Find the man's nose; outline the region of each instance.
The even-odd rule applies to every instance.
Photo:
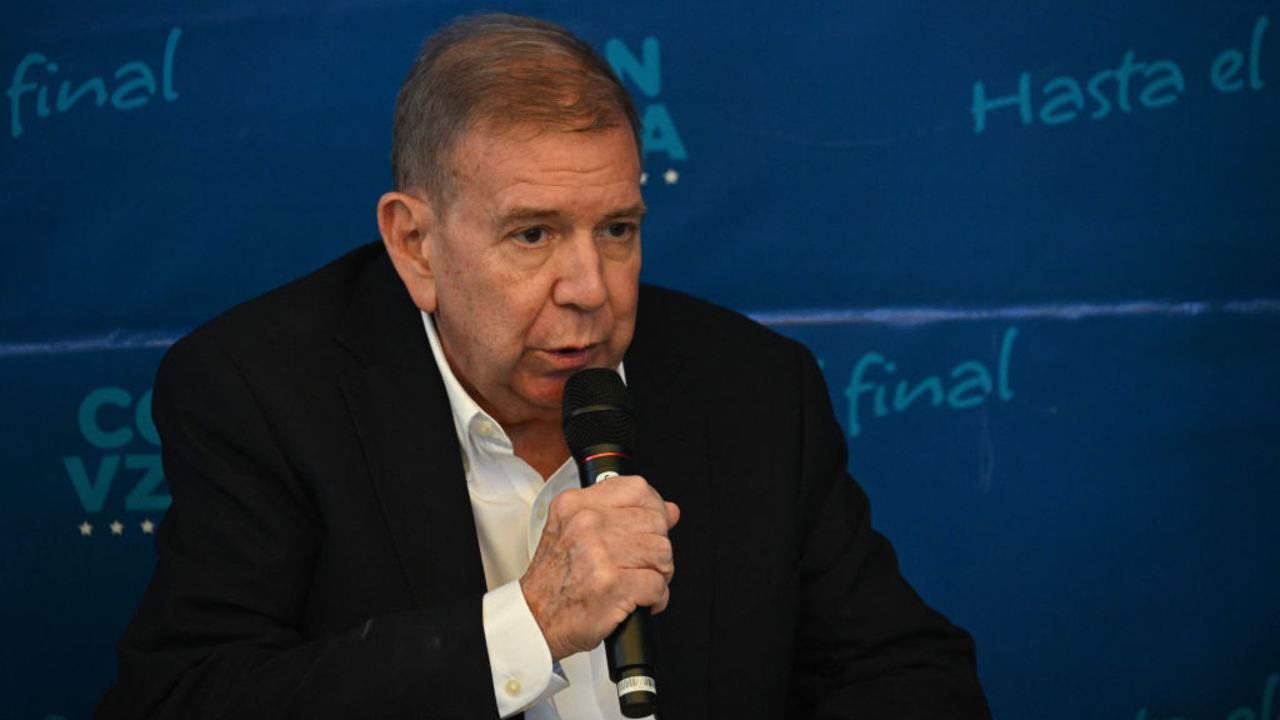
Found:
[[[597,244],[598,240],[589,232],[576,232],[569,242],[562,245],[558,264],[559,276],[553,290],[553,299],[558,305],[575,307],[585,310],[595,310],[606,302],[608,293],[604,277],[604,259]]]

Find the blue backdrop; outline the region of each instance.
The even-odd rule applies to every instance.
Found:
[[[975,634],[983,680],[997,717],[1274,720],[1280,709],[1280,105],[1280,4],[1269,2],[988,2],[655,3],[522,2],[487,5],[564,22],[603,51],[634,95],[646,124],[645,277],[740,309],[808,344],[822,360],[835,407],[849,435],[850,467],[872,496],[877,526],[897,544],[905,571],[925,598]],[[482,8],[472,2],[227,2],[195,3],[9,3],[0,13],[0,223],[4,254],[0,269],[0,447],[11,468],[0,479],[1,622],[0,718],[85,718],[114,674],[114,647],[154,564],[153,530],[168,502],[147,407],[154,366],[172,340],[222,310],[376,237],[374,201],[389,185],[389,125],[396,89],[423,37],[450,18]]]

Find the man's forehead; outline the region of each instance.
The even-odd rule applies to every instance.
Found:
[[[639,190],[640,162],[632,136],[623,128],[607,128],[582,132],[550,128],[521,128],[513,131],[474,130],[467,133],[458,144],[451,165],[451,176],[458,194],[499,206],[490,208],[491,212],[512,213],[529,204],[517,190],[524,187],[551,190],[558,187],[590,189],[605,194],[618,212],[624,207],[644,206]]]
[[[523,160],[572,166],[570,160],[576,161],[576,165],[603,165],[605,158],[598,153],[591,156],[579,156],[573,151],[585,144],[601,144],[608,141],[623,142],[629,147],[628,160],[635,160],[638,166],[639,154],[633,137],[627,128],[615,125],[586,129],[524,124],[509,126],[486,123],[465,131],[453,151],[452,164],[455,172],[475,174],[485,171],[499,161]],[[615,163],[617,158],[608,158]]]

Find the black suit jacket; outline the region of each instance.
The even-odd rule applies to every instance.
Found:
[[[481,618],[484,577],[460,454],[447,400],[419,316],[380,246],[369,245],[286,287],[234,309],[174,345],[160,366],[153,402],[173,503],[157,534],[158,564],[151,584],[119,647],[120,675],[98,708],[98,717],[496,718]],[[899,575],[892,549],[870,526],[865,495],[845,474],[845,445],[817,367],[803,347],[727,311],[669,291],[643,287],[635,339],[624,360],[639,423],[638,468],[663,496],[681,505],[683,518],[672,534],[677,569],[668,610],[655,618],[662,719],[804,717],[914,718],[987,716],[968,636],[926,607]]]

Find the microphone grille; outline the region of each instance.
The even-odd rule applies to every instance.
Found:
[[[567,444],[578,460],[581,452],[591,446],[608,443],[622,446],[629,451],[635,451],[635,425],[634,412],[626,387],[615,371],[604,368],[591,368],[574,373],[566,382],[562,406],[563,426]]]

